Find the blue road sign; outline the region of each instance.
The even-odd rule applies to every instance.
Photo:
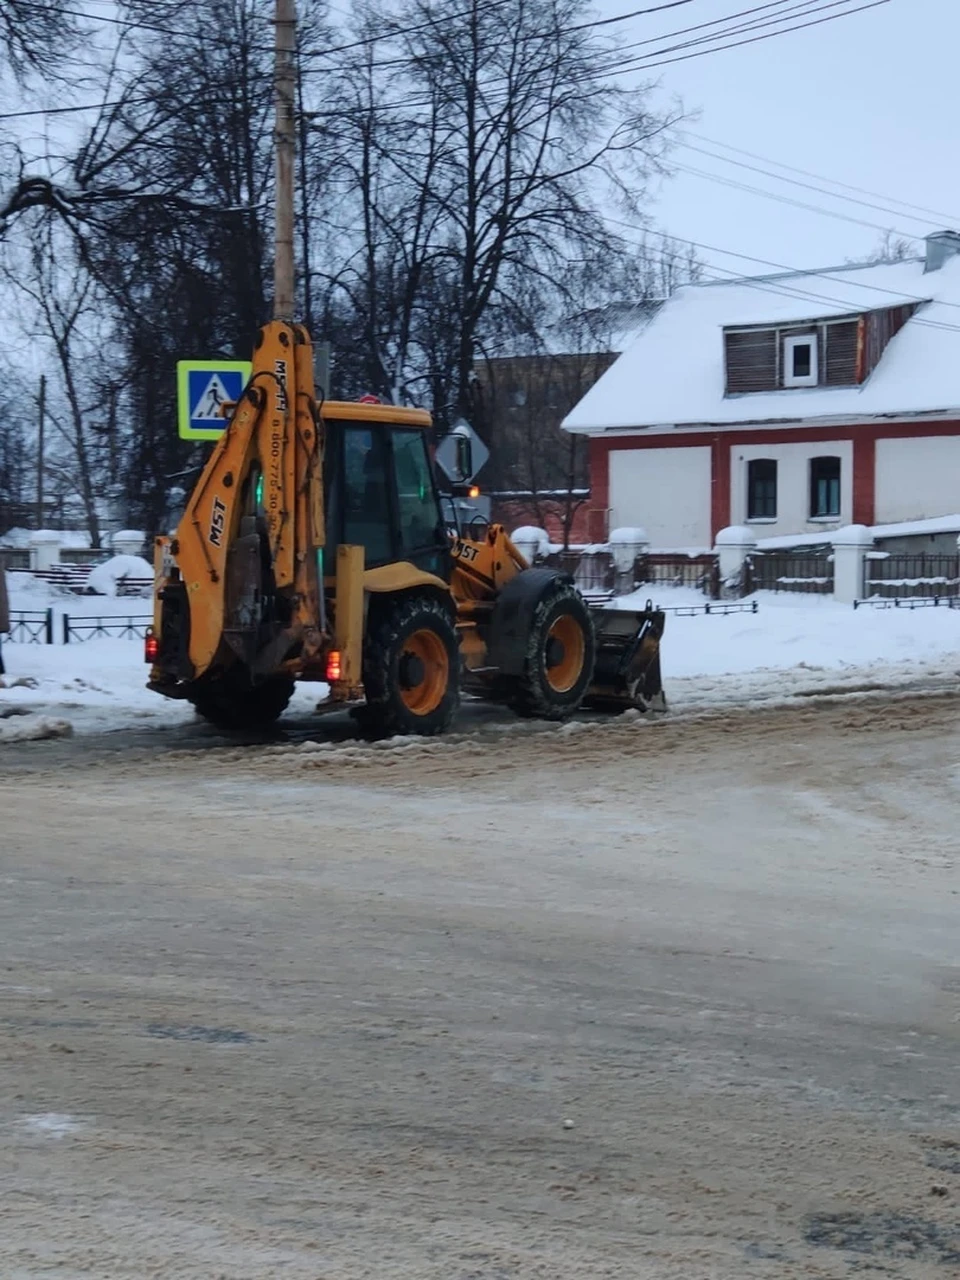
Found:
[[[251,374],[251,362],[233,361],[179,361],[177,365],[178,395],[178,425],[180,438],[191,440],[215,440],[221,436],[228,420],[222,413],[223,405],[237,403]]]

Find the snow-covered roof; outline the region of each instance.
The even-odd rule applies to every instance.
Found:
[[[655,431],[747,423],[778,425],[812,421],[862,421],[873,418],[936,414],[960,416],[960,258],[954,256],[938,270],[925,273],[923,259],[683,286],[666,304],[563,421],[567,430],[591,433],[643,429]],[[924,303],[889,344],[873,374],[860,386],[791,389],[724,396],[724,327],[797,324],[858,314],[917,301]]]

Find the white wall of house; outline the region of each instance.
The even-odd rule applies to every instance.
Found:
[[[778,443],[773,436],[769,442],[757,445],[730,445],[731,501],[730,524],[747,525],[754,529],[758,538],[771,537],[784,534],[825,532],[853,521],[853,447],[850,441],[821,441],[806,443]],[[814,457],[831,456],[840,458],[840,515],[833,518],[810,518],[810,464]],[[777,462],[777,513],[775,519],[748,520],[748,462],[761,457]]]
[[[711,449],[707,446],[654,449],[612,450],[609,456],[609,472],[610,528],[638,526],[645,528],[653,548],[706,547],[711,546]]]
[[[879,524],[927,518],[960,512],[960,437],[923,437],[877,440],[876,448],[875,520]]]

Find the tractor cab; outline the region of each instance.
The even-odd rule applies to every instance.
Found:
[[[423,411],[361,402],[327,402],[323,407],[325,434],[324,465],[326,525],[326,556],[332,561],[340,544],[362,546],[367,569],[405,561],[445,580],[449,579],[449,537],[428,451],[429,415]]]

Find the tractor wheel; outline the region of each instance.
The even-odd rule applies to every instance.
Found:
[[[228,675],[216,681],[198,683],[189,696],[198,714],[216,727],[226,730],[248,730],[263,729],[274,723],[287,707],[294,689],[294,681],[285,677],[274,677],[255,685]]]
[[[543,597],[534,613],[529,634],[523,674],[509,681],[507,703],[520,716],[557,721],[566,719],[578,709],[592,681],[595,655],[595,634],[589,611],[581,595],[572,585],[560,583]]]
[[[458,638],[451,613],[439,600],[426,596],[400,598],[371,617],[363,660],[363,677],[367,702],[360,719],[366,731],[374,736],[433,735],[448,730],[459,708],[459,665]]]

